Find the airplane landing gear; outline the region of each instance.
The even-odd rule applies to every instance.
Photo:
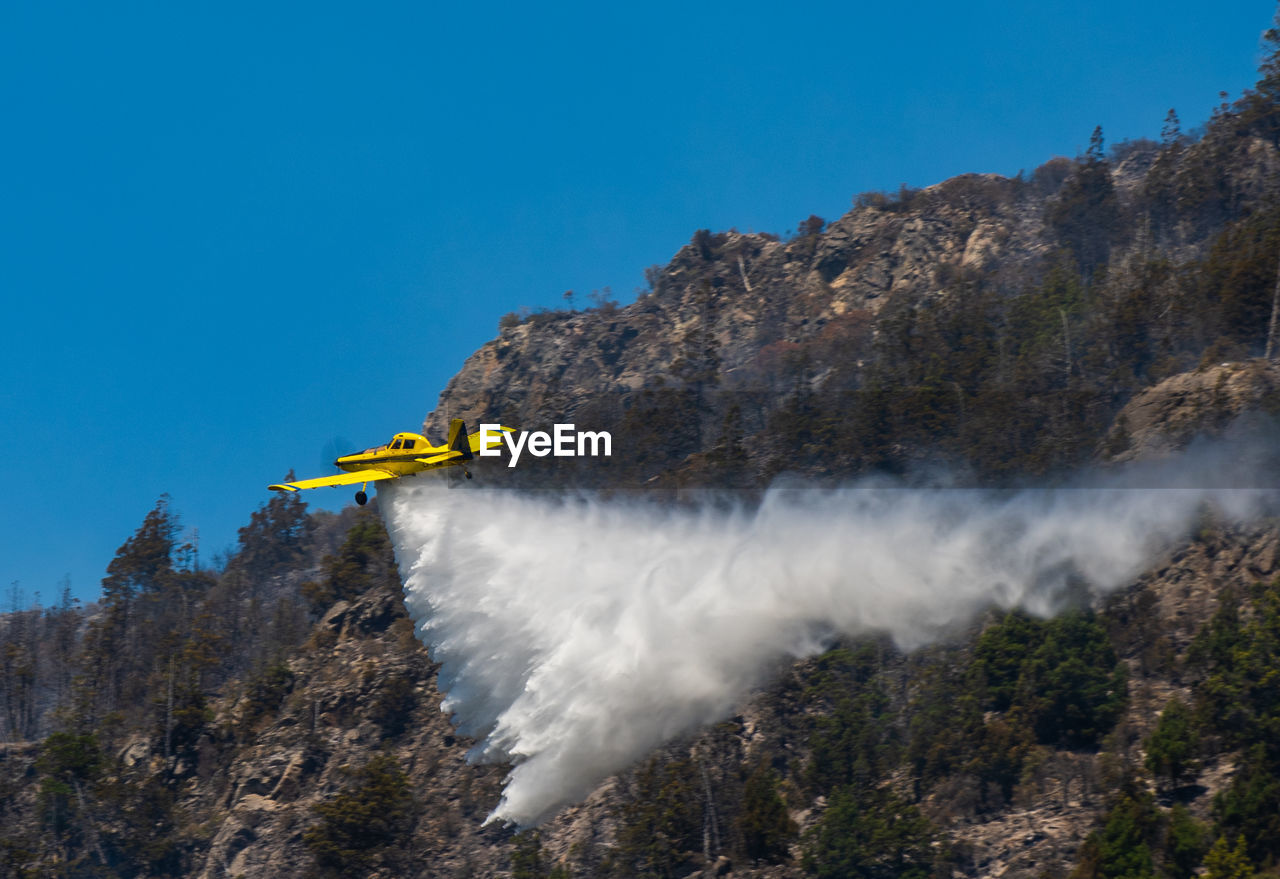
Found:
[[[366,504],[368,499],[367,495],[365,491],[361,490],[356,492],[355,496],[355,500],[358,505],[362,506]]]
[[[463,472],[465,476],[468,480],[472,479],[472,475],[469,470],[464,469]]]

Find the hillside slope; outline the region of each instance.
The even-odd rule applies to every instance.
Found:
[[[202,569],[179,540],[179,520],[163,498],[112,560],[100,605],[14,612],[1,618],[0,874],[18,876],[650,876],[829,877],[1277,875],[1280,865],[1280,567],[1280,534],[1274,518],[1235,523],[1210,501],[1146,570],[1107,596],[1080,587],[1047,619],[992,603],[940,643],[907,653],[879,633],[833,641],[823,654],[784,664],[722,721],[665,744],[532,831],[487,824],[509,767],[467,762],[472,745],[440,710],[442,671],[415,637],[400,592],[404,580],[377,509],[317,515],[282,495],[255,512],[225,566]],[[747,489],[745,503],[782,474],[820,484],[890,474],[899,482],[995,487],[1061,482],[1086,469],[1149,459],[1246,425],[1274,451],[1280,379],[1268,348],[1280,243],[1280,54],[1269,56],[1258,89],[1216,112],[1201,134],[1106,148],[1098,131],[1084,157],[1051,160],[1024,178],[965,175],[919,191],[865,195],[832,224],[811,216],[794,238],[699,230],[632,304],[504,317],[498,337],[468,359],[425,422],[437,436],[450,416],[536,428],[563,421],[615,434],[609,461],[530,459],[518,468],[476,467],[480,486]]]
[[[425,427],[438,433],[449,416],[537,427],[559,422],[615,432],[620,451],[609,467],[567,469],[563,462],[541,462],[545,480],[615,486],[680,473],[704,484],[765,481],[783,469],[813,476],[908,470],[939,459],[988,481],[1061,470],[1084,464],[1124,403],[1143,388],[1207,362],[1246,359],[1264,348],[1275,268],[1268,246],[1280,241],[1274,204],[1280,193],[1280,152],[1242,112],[1217,116],[1201,141],[1124,144],[1109,158],[1098,148],[1079,160],[1054,159],[1025,180],[970,174],[918,191],[860,197],[858,206],[829,226],[813,216],[790,242],[766,235],[699,231],[631,305],[508,316],[497,339],[481,347],[450,382]],[[505,482],[538,482],[537,475],[502,474]]]

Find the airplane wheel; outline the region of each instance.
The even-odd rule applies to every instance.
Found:
[[[367,494],[363,491],[358,491],[355,495],[355,500],[358,505],[362,506],[366,504],[368,499]]]
[[[464,475],[468,480],[472,479],[472,474],[468,471],[464,471]]]

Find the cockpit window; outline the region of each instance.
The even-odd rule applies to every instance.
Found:
[[[407,450],[415,448],[416,441],[413,439],[405,439],[403,442],[403,448]]]
[[[402,440],[395,440],[390,447],[393,450],[401,448],[402,444]]]

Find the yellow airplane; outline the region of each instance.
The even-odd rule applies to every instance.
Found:
[[[466,465],[481,449],[480,432],[468,434],[463,419],[453,419],[450,424],[447,442],[442,446],[434,446],[421,434],[405,432],[395,434],[389,443],[338,457],[333,464],[346,473],[268,486],[270,490],[293,492],[322,487],[361,484],[361,488],[355,495],[356,504],[365,505],[368,499],[366,492],[368,483],[453,466],[461,466],[466,477],[470,480],[471,474]],[[492,449],[502,445],[501,438],[488,441],[487,448]],[[501,431],[512,432],[513,428],[501,427]]]

